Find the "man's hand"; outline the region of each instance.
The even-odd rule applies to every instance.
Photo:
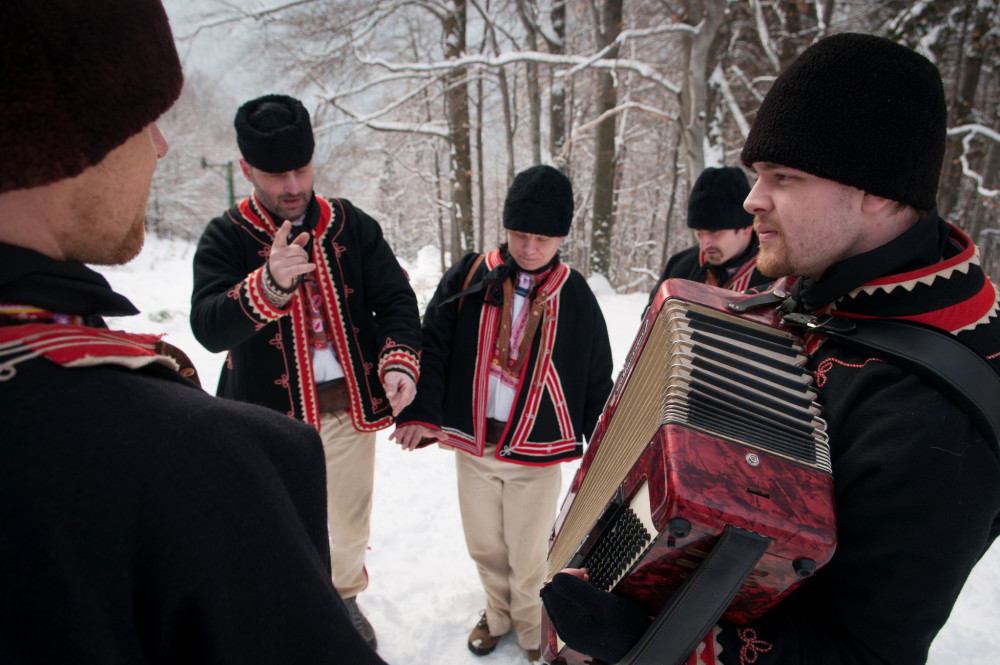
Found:
[[[317,266],[309,261],[309,257],[304,248],[310,239],[309,233],[303,232],[296,236],[289,245],[287,239],[292,227],[292,223],[286,220],[277,231],[270,252],[268,260],[268,269],[276,285],[287,291],[291,290],[297,278],[303,274],[313,271]]]
[[[416,393],[416,387],[412,378],[408,375],[402,372],[389,370],[385,373],[383,379],[383,387],[392,409],[392,415],[395,416],[403,409],[411,403],[415,397]]]
[[[413,450],[425,439],[439,440],[439,432],[421,424],[405,424],[407,425],[397,426],[389,438],[396,441],[404,450]]]

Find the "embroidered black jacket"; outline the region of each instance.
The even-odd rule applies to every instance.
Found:
[[[319,427],[319,416],[309,343],[310,313],[303,284],[285,307],[277,308],[261,293],[261,279],[274,234],[279,226],[253,195],[207,225],[195,253],[191,324],[195,336],[210,352],[229,351],[218,385],[218,395],[266,406]],[[304,222],[314,236],[306,250],[311,252],[326,328],[344,372],[350,397],[352,422],[359,431],[376,431],[391,424],[391,410],[380,379],[389,369],[397,369],[419,378],[420,321],[416,298],[377,222],[345,199],[312,198]]]
[[[830,435],[839,532],[837,549],[831,562],[760,619],[747,626],[725,626],[720,639],[725,665],[815,663],[925,663],[929,646],[947,618],[970,571],[1000,532],[1000,455],[957,404],[920,378],[876,357],[865,357],[836,343],[812,338],[809,369],[814,372]],[[845,317],[895,317],[923,322],[951,332],[978,351],[1000,372],[1000,324],[996,292],[982,271],[974,245],[958,230],[932,213],[907,232],[884,246],[831,266],[820,280],[799,279],[792,292],[800,310],[826,312]]]
[[[532,341],[507,428],[494,455],[515,463],[543,465],[578,458],[582,453],[582,441],[592,433],[611,388],[612,356],[606,325],[597,300],[582,275],[559,263],[537,288],[533,298],[542,305],[542,317]],[[486,401],[489,367],[496,341],[499,306],[483,301],[488,289],[455,300],[477,255],[469,253],[447,271],[425,311],[423,372],[415,401],[399,415],[399,423],[421,423],[444,430],[446,444],[477,455],[483,455]],[[470,282],[477,283],[503,263],[499,250],[492,250],[478,267]]]

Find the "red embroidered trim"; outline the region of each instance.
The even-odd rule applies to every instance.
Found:
[[[27,323],[19,325],[0,328],[0,380],[8,380],[16,374],[16,364],[41,356],[55,363],[68,367],[104,364],[118,364],[133,368],[158,361],[176,370],[177,362],[158,353],[157,346],[163,335],[135,334],[83,326],[36,323]]]
[[[822,387],[828,379],[827,375],[834,365],[855,369],[860,369],[872,362],[885,362],[878,358],[869,358],[864,363],[860,364],[847,363],[833,358],[828,358],[821,362],[814,373],[815,381],[817,387]]]
[[[773,645],[762,640],[758,639],[756,632],[753,629],[747,628],[738,630],[738,634],[743,644],[740,650],[740,665],[747,665],[756,663],[759,655],[771,651]]]

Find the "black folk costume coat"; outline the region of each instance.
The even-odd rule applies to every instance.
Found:
[[[959,406],[920,377],[874,356],[850,350],[837,341],[806,337],[811,354],[807,367],[813,372],[830,438],[839,535],[833,560],[762,617],[746,626],[725,626],[719,639],[723,647],[721,662],[727,665],[857,664],[868,663],[909,665],[926,662],[928,647],[946,620],[971,570],[1000,532],[1000,453]],[[897,239],[874,250],[831,266],[818,281],[800,277],[791,291],[799,310],[849,318],[900,318],[947,330],[978,352],[1000,373],[1000,314],[995,291],[980,266],[975,245],[961,232],[932,213]]]
[[[773,278],[765,276],[756,269],[756,264],[759,247],[757,235],[753,232],[749,245],[741,254],[730,259],[718,267],[727,271],[727,277],[717,286],[739,292],[745,292],[763,287],[773,282]],[[716,267],[706,262],[705,257],[698,244],[671,255],[667,262],[656,285],[651,291],[647,306],[652,303],[661,284],[668,279],[673,278],[685,279],[707,284],[709,270],[716,271]]]
[[[208,223],[195,253],[191,324],[195,337],[211,352],[229,351],[218,383],[218,395],[266,406],[319,427],[320,420],[309,344],[310,312],[303,283],[285,308],[277,308],[262,294],[261,280],[274,236],[282,222],[265,210],[254,195]],[[306,248],[313,263],[327,331],[344,372],[351,403],[350,415],[357,431],[377,431],[391,424],[391,410],[380,379],[388,369],[401,371],[419,379],[420,320],[415,296],[378,223],[347,200],[312,197],[304,223],[314,236]]]
[[[508,424],[494,453],[497,459],[528,465],[547,465],[581,457],[584,439],[591,435],[611,389],[612,356],[605,322],[597,300],[582,275],[558,262],[536,290],[532,300],[541,310],[542,319],[534,334]],[[483,456],[489,367],[496,344],[500,307],[484,302],[486,289],[454,300],[466,282],[475,285],[504,263],[499,250],[492,250],[469,276],[478,255],[469,253],[446,272],[424,314],[422,374],[414,402],[397,418],[399,424],[420,423],[443,431],[443,443],[478,456]]]
[[[131,303],[111,290],[104,278],[80,263],[56,261],[32,251],[0,243],[0,305],[52,312],[48,319],[28,324],[0,315],[0,400],[4,414],[0,456],[0,662],[45,665],[53,663],[117,663],[270,665],[277,662],[382,664],[357,632],[331,583],[322,445],[315,429],[260,407],[213,398],[177,372],[154,335],[133,335],[106,329],[102,317],[137,313]]]

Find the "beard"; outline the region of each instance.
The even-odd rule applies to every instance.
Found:
[[[797,274],[789,257],[787,245],[780,226],[769,220],[769,225],[773,227],[777,236],[766,243],[760,243],[757,258],[756,267],[758,271],[766,277],[778,278]]]
[[[144,243],[146,208],[148,197],[148,189],[131,197],[123,196],[109,201],[108,197],[100,195],[94,190],[85,191],[71,201],[71,213],[76,225],[72,234],[63,243],[65,259],[95,265],[123,265],[139,254]]]

